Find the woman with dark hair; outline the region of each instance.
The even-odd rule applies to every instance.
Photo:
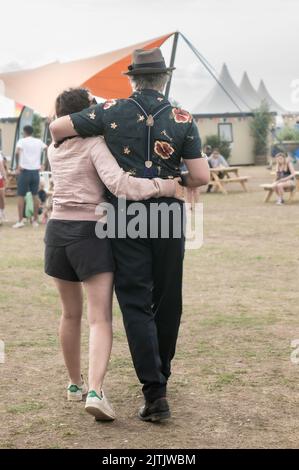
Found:
[[[112,347],[112,298],[114,265],[109,238],[97,238],[95,228],[98,218],[96,211],[98,204],[105,201],[104,192],[106,187],[117,196],[124,196],[131,200],[137,200],[165,196],[182,198],[182,189],[177,180],[135,178],[121,169],[106,145],[102,136],[83,138],[78,136],[64,140],[59,146],[50,145],[48,155],[54,183],[53,208],[51,218],[48,223],[45,238],[45,272],[53,277],[61,298],[62,312],[60,327],[60,337],[65,363],[68,370],[70,381],[67,391],[68,400],[81,401],[83,395],[88,392],[85,410],[100,420],[114,420],[115,414],[103,392],[102,387]],[[88,108],[94,101],[87,89],[72,89],[63,92],[56,100],[56,113],[59,117]],[[82,283],[87,296],[88,318],[90,328],[89,347],[89,388],[85,384],[81,375],[80,356],[80,332],[83,307]]]

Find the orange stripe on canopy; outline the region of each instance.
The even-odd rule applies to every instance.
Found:
[[[3,88],[5,96],[9,97],[33,109],[37,112],[44,116],[51,116],[54,112],[54,105],[57,95],[65,89],[72,87],[78,87],[84,85],[89,87],[94,94],[106,98],[117,97],[126,97],[130,94],[130,90],[127,77],[121,75],[121,72],[126,70],[131,61],[131,55],[134,49],[149,48],[162,45],[173,33],[162,36],[135,44],[116,50],[95,56],[64,63],[59,62],[55,62],[32,69],[3,73],[0,74],[0,88]]]
[[[87,87],[93,94],[107,99],[116,98],[127,98],[132,92],[127,76],[123,75],[122,72],[126,71],[131,63],[131,53],[123,58],[115,62],[99,72],[83,83],[82,86]],[[170,37],[175,33],[170,33],[170,34],[160,37],[143,46],[144,49],[150,49],[155,47],[159,47]]]

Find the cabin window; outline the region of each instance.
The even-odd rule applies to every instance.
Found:
[[[233,137],[232,124],[230,123],[219,123],[218,126],[218,137],[223,141],[225,141],[231,143],[233,142]]]

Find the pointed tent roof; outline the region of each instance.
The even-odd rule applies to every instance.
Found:
[[[193,111],[194,114],[222,114],[231,113],[250,112],[250,108],[244,103],[240,90],[232,78],[226,64],[223,64],[221,72],[219,77],[219,81],[235,102],[233,102],[218,83],[216,83],[208,95],[204,99],[204,100],[197,105]]]
[[[247,72],[245,71],[244,73],[239,87],[243,97],[245,101],[252,110],[257,108],[259,107],[261,103],[261,99],[260,97],[252,85],[249,79]]]
[[[64,88],[83,86],[88,87],[94,95],[106,98],[121,98],[129,96],[131,90],[127,77],[122,75],[121,72],[126,70],[131,61],[131,55],[133,50],[141,48],[149,49],[155,47],[160,47],[174,32],[160,37],[103,54],[88,58],[65,63],[55,62],[33,69],[0,74],[0,84],[4,85],[4,94],[8,97],[33,109],[42,115],[47,116],[53,113],[55,98]]]
[[[285,111],[272,97],[268,91],[263,80],[261,80],[257,92],[261,100],[266,102],[272,112],[276,112],[279,114],[284,113]]]

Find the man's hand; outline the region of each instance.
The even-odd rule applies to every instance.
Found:
[[[15,173],[17,176],[20,175],[20,174],[23,169],[24,168],[22,168],[19,166],[18,166],[15,171]]]
[[[175,193],[174,197],[177,199],[184,201],[184,188],[181,184],[181,180],[182,181],[180,177],[174,179],[175,183]]]

